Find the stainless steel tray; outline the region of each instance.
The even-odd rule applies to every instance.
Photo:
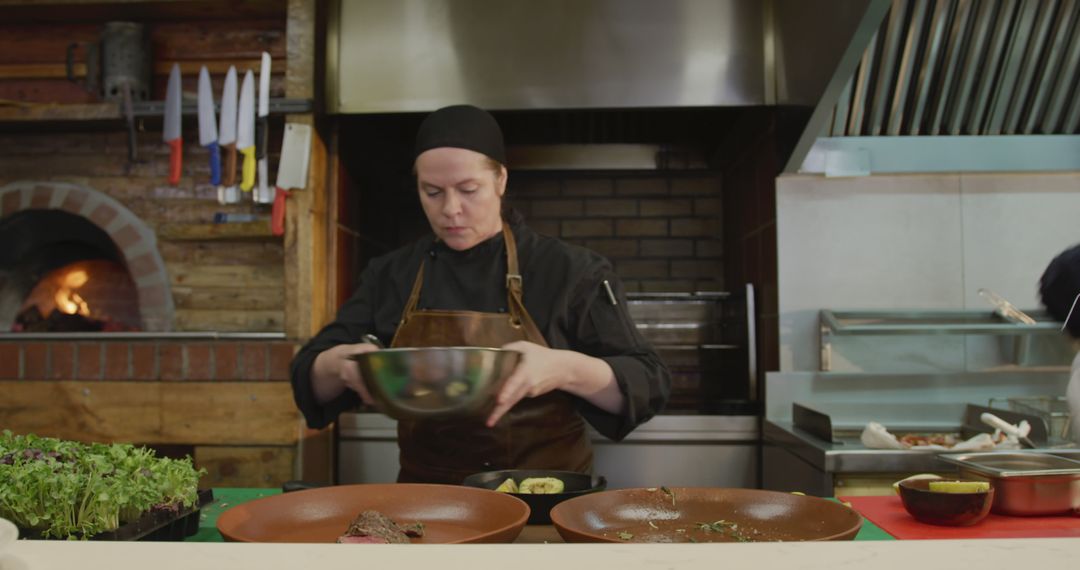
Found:
[[[988,476],[1006,478],[1057,475],[1080,475],[1080,462],[1051,454],[1032,452],[982,452],[980,453],[948,454],[939,455],[940,459]]]

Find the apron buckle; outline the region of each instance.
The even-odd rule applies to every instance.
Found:
[[[506,276],[506,287],[511,288],[513,282],[516,282],[518,288],[520,289],[522,286],[522,277],[520,274],[516,274],[508,273]]]

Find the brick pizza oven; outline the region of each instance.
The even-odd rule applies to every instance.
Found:
[[[0,326],[11,331],[18,310],[42,277],[73,265],[107,268],[106,261],[127,272],[131,284],[121,291],[132,296],[126,299],[100,298],[105,303],[118,306],[125,316],[135,315],[136,319],[126,319],[127,329],[159,332],[171,330],[174,306],[167,273],[152,230],[130,210],[111,197],[88,186],[53,181],[28,181],[12,183],[0,188],[0,241],[14,246],[5,250],[0,268]],[[80,286],[87,287],[94,283],[92,271],[88,282]],[[113,278],[110,282],[124,283],[122,279]],[[131,307],[124,312],[124,304]]]

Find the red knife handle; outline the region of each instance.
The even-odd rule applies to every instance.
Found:
[[[222,147],[225,152],[226,159],[223,180],[223,185],[227,187],[231,187],[236,185],[236,177],[237,155],[236,147],[235,143],[230,143]]]
[[[275,198],[272,206],[271,221],[272,233],[276,236],[280,236],[284,234],[285,230],[285,220],[287,191],[280,188],[275,188]]]
[[[167,142],[170,147],[170,166],[169,183],[172,185],[177,185],[181,177],[182,161],[182,138],[178,138]]]

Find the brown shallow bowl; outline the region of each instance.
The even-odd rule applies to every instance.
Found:
[[[898,483],[899,494],[905,510],[917,520],[924,523],[946,526],[969,526],[977,524],[987,516],[992,506],[995,488],[991,487],[988,492],[964,493],[949,493],[929,491],[930,480],[905,480]]]
[[[858,513],[842,504],[815,497],[763,490],[716,488],[658,488],[654,489],[623,489],[590,494],[560,503],[551,510],[552,522],[566,542],[732,542],[852,540],[861,528],[862,518]]]
[[[326,487],[272,496],[244,503],[225,511],[217,521],[217,528],[227,541],[250,542],[331,543],[345,532],[351,520],[362,511],[370,509],[376,510],[403,524],[417,522],[424,523],[424,537],[411,539],[415,543],[510,543],[519,535],[529,516],[529,507],[519,499],[500,493],[462,486],[415,484],[368,484]]]
[[[474,474],[464,478],[463,485],[494,490],[507,479],[513,479],[518,485],[527,478],[540,477],[553,477],[563,481],[565,490],[561,493],[547,494],[532,494],[506,493],[526,502],[529,506],[531,513],[527,524],[551,524],[550,511],[555,505],[575,497],[604,490],[607,484],[606,479],[585,473],[565,471],[543,470],[502,470]]]

